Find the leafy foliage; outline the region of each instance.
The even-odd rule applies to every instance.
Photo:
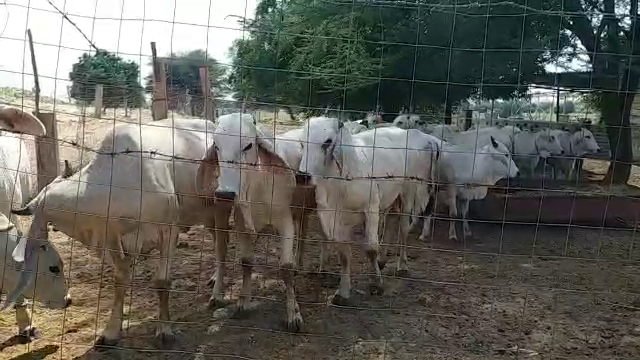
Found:
[[[85,52],[72,67],[69,78],[72,83],[70,91],[70,97],[78,101],[91,102],[95,99],[95,86],[103,83],[103,108],[114,108],[126,105],[130,107],[139,107],[143,104],[142,88],[139,82],[139,65],[131,61],[126,61],[112,53],[100,49],[93,55]]]
[[[544,64],[558,53],[549,50],[563,48],[570,42],[563,32],[559,37],[560,23],[556,17],[534,13],[523,14],[522,9],[502,4],[487,6],[488,1],[424,0],[411,5],[406,2],[380,1],[355,2],[351,1],[261,0],[257,8],[254,20],[246,23],[250,36],[236,41],[232,47],[233,65],[230,82],[237,98],[251,101],[323,108],[328,105],[366,111],[381,105],[385,111],[397,111],[404,106],[418,108],[454,104],[474,94],[487,98],[502,98],[523,95],[534,76],[544,73]],[[551,8],[556,0],[528,0],[525,5],[546,9]],[[455,12],[452,5],[459,5]]]

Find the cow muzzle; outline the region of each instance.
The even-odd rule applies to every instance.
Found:
[[[295,175],[296,185],[300,186],[303,185],[308,185],[311,180],[311,177],[309,173],[305,172],[299,172]]]

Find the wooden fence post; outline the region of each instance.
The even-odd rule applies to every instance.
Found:
[[[202,66],[204,67],[200,67],[200,80],[203,94],[204,98],[203,115],[202,116],[206,119],[210,120],[214,120],[213,113],[214,115],[213,102],[211,95],[211,87],[209,70],[207,66]]]
[[[156,43],[151,41],[153,69],[153,87],[152,110],[152,115],[154,120],[166,119],[168,115],[167,88],[166,81],[166,72],[164,63],[157,58]]]
[[[97,118],[101,118],[101,115],[103,103],[103,85],[101,84],[97,84],[95,89],[94,110],[94,117]]]
[[[44,124],[46,131],[46,136],[40,137],[35,137],[38,182],[37,180],[38,191],[42,190],[50,182],[59,175],[59,158],[58,151],[56,118],[55,113],[33,113]]]

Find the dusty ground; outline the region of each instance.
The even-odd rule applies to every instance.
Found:
[[[53,240],[63,255],[70,275],[74,305],[65,311],[50,311],[35,305],[34,320],[43,332],[43,338],[27,345],[16,344],[10,339],[16,330],[13,311],[7,311],[0,316],[1,359],[166,359],[178,357],[193,359],[508,359],[514,358],[587,359],[640,358],[640,254],[633,231],[534,226],[519,227],[496,224],[472,224],[476,239],[455,245],[446,240],[446,224],[441,223],[432,242],[420,243],[413,234],[410,240],[410,278],[394,277],[392,262],[385,270],[385,294],[377,298],[366,293],[366,267],[358,247],[354,246],[353,306],[341,308],[328,305],[327,300],[338,284],[335,277],[321,282],[313,273],[297,275],[298,296],[305,322],[304,333],[295,335],[283,332],[284,304],[283,286],[277,275],[277,238],[263,235],[256,246],[256,260],[254,290],[255,310],[244,319],[230,319],[228,308],[212,312],[205,309],[210,290],[205,284],[214,266],[213,245],[207,232],[197,227],[182,235],[178,256],[174,263],[175,275],[171,307],[175,328],[181,332],[172,351],[158,351],[153,342],[156,296],[149,288],[154,263],[143,258],[136,266],[134,283],[126,305],[125,337],[117,347],[97,352],[90,347],[104,326],[110,305],[112,288],[111,269],[82,246],[60,233],[51,233]],[[60,137],[76,140],[79,115],[61,116]],[[85,123],[84,132],[87,145],[95,141],[113,120]],[[241,275],[240,267],[230,262],[228,278],[231,298],[235,299]],[[306,269],[312,271],[317,264],[317,245],[313,244],[308,247]],[[80,157],[76,149],[61,149],[61,159],[67,158],[78,165]],[[311,223],[310,238],[320,239],[318,222]],[[332,272],[338,271],[336,254],[332,254]],[[235,261],[235,249],[232,241],[229,262]]]

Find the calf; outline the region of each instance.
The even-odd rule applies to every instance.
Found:
[[[169,321],[169,293],[171,286],[171,262],[176,250],[179,227],[206,222],[206,206],[200,195],[207,195],[215,185],[216,176],[209,176],[210,188],[204,189],[204,194],[197,190],[195,184],[199,161],[211,142],[205,132],[213,130],[213,122],[201,119],[167,119],[143,125],[119,124],[107,132],[99,146],[99,154],[74,175],[68,168],[42,190],[24,208],[12,211],[19,215],[34,215],[25,245],[28,249],[40,243],[48,244],[47,222],[51,222],[57,229],[95,250],[99,257],[106,255],[114,267],[115,287],[114,299],[109,320],[96,345],[113,345],[120,340],[125,294],[131,280],[130,267],[137,255],[158,247],[160,254],[155,282],[158,295],[158,316],[160,321],[157,326],[156,336],[163,344],[175,340]]]
[[[198,171],[197,182],[200,188],[211,188],[216,178],[209,175],[220,171],[219,186],[215,192],[215,198],[233,201],[235,208],[235,226],[238,230],[237,238],[240,243],[243,276],[241,293],[237,303],[237,311],[241,312],[247,309],[251,299],[251,276],[254,257],[253,245],[257,239],[257,234],[268,225],[273,225],[282,238],[280,262],[280,272],[286,287],[286,315],[287,330],[299,332],[304,322],[295,296],[294,279],[294,262],[293,245],[295,232],[291,210],[292,200],[296,184],[295,173],[283,157],[276,152],[273,144],[256,125],[255,121],[251,115],[237,113],[221,116],[214,132],[215,145],[209,148]],[[214,307],[224,303],[224,266],[217,267],[215,282],[210,305]],[[226,254],[226,240],[228,232],[215,229],[218,234],[216,240],[217,259],[218,263],[224,262]]]

